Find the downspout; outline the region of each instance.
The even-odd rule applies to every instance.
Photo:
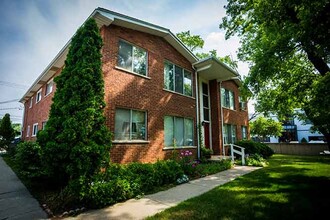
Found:
[[[199,127],[199,102],[198,85],[198,73],[196,69],[195,69],[193,65],[192,66],[192,67],[195,71],[195,87],[196,103],[196,123],[197,139],[197,155],[199,160],[200,158],[200,144],[199,129],[198,131]]]
[[[220,100],[221,116],[221,130],[222,140],[222,144],[223,156],[225,156],[224,138],[223,132],[224,128],[224,124],[223,120],[224,122],[223,111],[223,107],[222,98],[221,89],[222,79],[219,83],[220,96]]]

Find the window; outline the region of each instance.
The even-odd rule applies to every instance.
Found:
[[[33,98],[32,96],[30,100],[30,104],[29,108],[32,108],[33,102]]]
[[[239,97],[239,104],[240,110],[246,110],[246,103],[240,95]]]
[[[116,109],[115,118],[115,140],[146,140],[147,135],[146,134],[146,112],[142,111],[127,109]]]
[[[27,129],[26,137],[29,137],[30,131],[30,124],[29,126],[28,124]]]
[[[53,85],[54,83],[52,78],[46,85],[45,96],[46,96],[52,92],[53,88]]]
[[[41,90],[42,92],[41,88],[37,93],[36,98],[36,103],[38,103],[41,99]]]
[[[224,88],[221,88],[221,99],[222,107],[225,107],[230,109],[235,110],[234,93],[233,91],[228,90]]]
[[[247,139],[247,126],[241,126],[242,139]]]
[[[192,74],[188,71],[167,61],[165,61],[164,66],[164,88],[168,90],[183,94],[188,96],[192,96]]]
[[[132,45],[124,41],[120,40],[119,43],[118,63],[116,64],[120,67],[132,72],[142,75],[146,76],[147,74],[147,52],[143,49]]]
[[[43,121],[45,122],[42,122],[42,130],[44,130],[46,125],[47,121]]]
[[[236,129],[236,125],[226,124],[224,126],[223,136],[224,134],[224,144],[228,144],[232,143],[233,145],[237,140]]]
[[[33,124],[33,128],[32,137],[36,136],[38,131],[38,123],[34,123],[36,124]]]
[[[203,104],[203,117],[204,121],[210,121],[210,117],[209,110],[210,109],[209,104],[209,97],[208,84],[204,83],[202,83],[202,88]]]
[[[165,147],[172,146],[174,146],[174,141],[176,146],[193,146],[193,120],[191,119],[184,118],[180,117],[166,116],[164,118],[164,125]]]

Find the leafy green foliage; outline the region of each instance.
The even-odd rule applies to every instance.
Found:
[[[246,164],[247,166],[251,166],[266,167],[268,165],[268,161],[265,160],[261,155],[257,154],[254,154],[248,157],[246,157]]]
[[[33,179],[36,178],[44,177],[45,176],[44,169],[42,165],[41,154],[41,149],[37,142],[22,142],[17,145],[16,153],[15,155],[15,159],[17,167],[22,175],[27,178]]]
[[[105,124],[105,117],[102,112],[105,106],[104,97],[104,83],[101,68],[101,56],[102,38],[100,37],[99,30],[94,19],[89,19],[83,26],[79,28],[72,40],[65,63],[65,67],[60,75],[54,79],[57,86],[57,90],[54,96],[50,112],[50,117],[44,130],[38,132],[37,139],[43,150],[42,156],[46,166],[48,174],[57,181],[66,184],[69,179],[78,179],[82,176],[89,177],[100,170],[100,167],[109,162],[109,151],[111,144],[110,134]]]
[[[232,68],[236,70],[238,67],[237,62],[231,59],[232,58],[228,55],[227,55],[223,57],[218,57],[217,52],[216,50],[212,50],[207,53],[203,53],[205,52],[200,53],[196,52],[196,49],[203,49],[204,44],[204,40],[199,36],[201,35],[191,35],[190,31],[184,31],[186,32],[181,32],[176,34],[177,37],[193,52],[194,52],[196,56],[200,59],[208,58],[209,57],[213,57],[218,59]]]
[[[258,117],[257,119],[251,122],[250,123],[250,132],[252,135],[256,135],[260,138],[263,139],[268,136],[281,136],[282,127],[282,123],[280,122],[278,122],[272,119],[267,119],[263,117]]]
[[[270,147],[263,143],[260,143],[249,140],[241,140],[236,143],[236,144],[244,148],[245,148],[245,154],[253,155],[256,154],[260,155],[264,158],[266,159],[270,157],[274,154],[274,152]]]
[[[176,34],[177,37],[188,47],[190,51],[194,52],[197,48],[202,49],[204,45],[204,40],[198,35],[191,35],[190,31],[188,30],[189,31],[184,31]]]
[[[327,137],[329,136],[329,125],[326,120],[319,120],[315,115],[321,115],[325,112],[329,112],[330,104],[326,101],[322,104],[313,105],[321,99],[323,95],[329,94],[330,87],[324,87],[322,95],[318,91],[314,85],[325,82],[326,75],[330,69],[327,64],[330,63],[330,39],[328,29],[330,22],[330,4],[329,0],[312,1],[258,0],[254,1],[242,0],[229,0],[225,7],[227,16],[223,18],[220,28],[226,29],[226,39],[235,35],[240,37],[242,45],[238,53],[239,60],[250,62],[250,73],[243,83],[252,91],[257,104],[256,111],[264,113],[274,113],[281,118],[286,115],[294,113],[294,108],[301,108],[307,112],[311,108],[313,113],[307,114],[308,118],[312,121],[315,127]],[[329,96],[325,96],[324,100],[329,100]]]
[[[183,175],[183,171],[180,165],[176,162],[171,160],[159,161],[153,164],[149,164],[133,163],[126,165],[111,164],[111,166],[104,172],[94,176],[92,181],[84,180],[80,183],[82,191],[80,193],[82,200],[91,207],[102,207],[109,205],[138,196],[142,194],[150,193],[158,187],[161,187],[170,184],[174,184],[179,177]]]
[[[15,137],[15,132],[12,126],[10,118],[10,114],[6,113],[4,117],[2,119],[0,125],[0,147],[8,147],[8,146]]]
[[[205,147],[201,147],[201,157],[207,159],[211,158],[211,156],[213,153],[212,149],[209,149]]]

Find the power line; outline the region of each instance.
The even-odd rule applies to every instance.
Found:
[[[0,81],[0,85],[11,87],[21,89],[26,89],[29,87],[26,85],[20,84],[4,81]]]
[[[11,100],[0,102],[0,104],[4,104],[13,102],[17,102],[20,100],[18,99],[14,99],[12,100]],[[1,82],[1,81],[0,80],[0,82]]]

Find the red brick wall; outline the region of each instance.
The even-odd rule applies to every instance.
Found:
[[[239,104],[239,89],[237,85],[234,81],[225,81],[221,84],[222,88],[224,88],[230,90],[234,92],[235,102],[235,110],[232,110],[227,108],[223,108],[223,112],[224,124],[228,124],[237,125],[236,129],[237,139],[238,140],[242,139],[241,126],[247,126],[248,129],[249,127],[248,114],[248,108],[246,104],[246,110],[241,110]],[[248,130],[248,138],[249,136],[249,128]]]
[[[192,118],[195,120],[196,113],[195,106],[195,98],[189,97],[164,90],[164,61],[168,60],[175,64],[193,72],[190,62],[187,60],[162,38],[133,30],[112,25],[109,27],[102,27],[101,32],[104,42],[103,51],[103,68],[105,84],[105,98],[107,105],[105,112],[107,120],[106,122],[112,132],[114,130],[115,108],[128,108],[147,111],[147,139],[148,143],[143,144],[129,143],[113,144],[111,152],[111,158],[113,162],[127,163],[132,161],[151,162],[167,158],[171,155],[171,150],[163,150],[164,144],[164,116],[168,115]],[[120,39],[127,41],[148,51],[148,70],[147,77],[141,77],[120,69],[116,68],[118,49],[118,43]],[[197,134],[195,130],[195,140]]]
[[[39,90],[34,93],[32,97],[33,97],[33,101],[31,109],[30,107],[30,103],[31,99],[27,100],[24,104],[24,119],[22,131],[22,139],[25,140],[35,140],[36,138],[37,137],[32,137],[33,128],[33,124],[38,123],[38,130],[42,130],[42,122],[44,122],[48,120],[50,108],[56,87],[55,83],[53,84],[53,88],[51,93],[47,95],[45,95],[46,88],[47,82],[41,87],[42,90],[41,95],[41,99],[37,104],[36,101],[36,95]],[[27,130],[28,126],[30,126],[29,137],[27,137]],[[56,73],[55,75],[58,75],[61,71],[61,69],[59,69]]]

